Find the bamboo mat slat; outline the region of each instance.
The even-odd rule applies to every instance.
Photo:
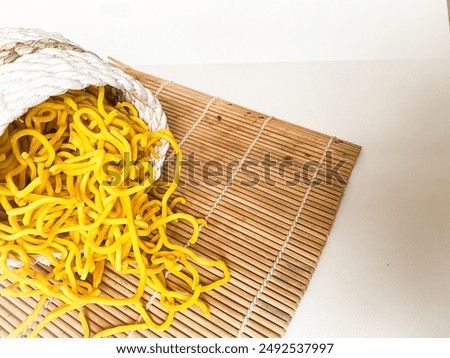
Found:
[[[125,337],[283,337],[313,275],[329,234],[345,189],[361,148],[349,142],[298,126],[177,84],[132,69],[114,60],[114,64],[138,79],[158,97],[168,118],[169,127],[181,145],[185,162],[182,168],[181,183],[176,194],[187,198],[187,204],[180,205],[180,209],[208,220],[208,225],[201,232],[199,240],[192,248],[200,255],[226,261],[231,273],[231,282],[203,296],[211,310],[211,317],[206,317],[196,308],[178,313],[172,326],[166,332],[140,331],[116,336]],[[111,326],[134,323],[140,319],[138,312],[130,308],[119,308],[90,305],[85,312],[94,332]],[[4,337],[32,312],[37,300],[33,298],[23,299],[0,297],[0,337]],[[47,325],[41,332],[40,337],[81,337],[82,331],[76,312],[70,312]],[[106,295],[130,295],[136,284],[136,277],[119,277],[111,270],[107,270],[103,290]],[[166,314],[148,288],[145,297],[155,321],[162,320]],[[174,241],[184,243],[190,235],[190,228],[178,222],[169,232]],[[218,276],[213,270],[199,269],[205,281]],[[49,302],[39,320],[59,303]],[[209,163],[212,175],[205,177],[205,166]],[[333,167],[337,171],[340,181],[331,175]],[[169,278],[169,284],[178,285],[177,278]],[[170,167],[166,166],[163,176],[170,176]],[[213,175],[220,164],[223,172]]]

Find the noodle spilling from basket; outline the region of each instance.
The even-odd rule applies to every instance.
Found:
[[[231,278],[225,263],[198,256],[189,246],[196,242],[203,220],[176,210],[176,205],[185,199],[173,196],[180,174],[181,152],[169,129],[151,132],[145,122],[140,119],[134,106],[126,102],[119,102],[114,107],[106,102],[104,88],[91,87],[83,91],[70,91],[62,95],[52,97],[45,102],[29,110],[21,119],[11,123],[0,139],[0,281],[9,280],[9,285],[0,292],[5,296],[41,298],[33,312],[9,336],[16,337],[27,332],[28,326],[38,318],[48,299],[60,300],[61,304],[50,312],[29,332],[28,337],[35,337],[51,321],[72,310],[80,310],[80,321],[85,337],[90,336],[88,320],[83,313],[83,307],[89,303],[111,306],[134,306],[142,318],[142,322],[109,328],[96,333],[94,338],[140,329],[165,330],[170,326],[177,311],[195,306],[208,315],[208,308],[200,295],[226,283]],[[102,293],[102,280],[107,265],[119,274],[138,276],[138,283],[131,297],[111,297]],[[175,174],[172,182],[155,181],[151,159],[159,157],[155,149],[165,141],[170,143],[176,154]],[[143,295],[147,286],[158,293],[160,306],[167,312],[163,322],[156,323],[144,306]],[[192,227],[192,235],[185,245],[174,243],[167,234],[168,225],[183,220]],[[205,283],[199,273],[199,267],[215,268],[223,272],[218,280]],[[168,284],[169,273],[185,284],[179,286]],[[44,271],[39,263],[45,263]]]

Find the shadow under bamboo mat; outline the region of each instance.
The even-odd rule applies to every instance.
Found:
[[[180,208],[198,217],[207,218],[208,225],[202,229],[198,242],[191,247],[199,254],[211,258],[224,260],[230,269],[231,279],[229,283],[202,296],[212,312],[210,317],[205,317],[199,310],[192,308],[178,313],[171,327],[162,333],[148,330],[116,335],[123,337],[282,337],[286,330],[308,286],[328,237],[347,183],[361,148],[346,141],[307,129],[171,82],[132,69],[113,60],[114,64],[138,79],[158,97],[168,118],[169,127],[181,145],[184,159],[181,175],[182,184],[177,190],[177,194],[186,198],[188,202]],[[134,323],[141,318],[135,309],[89,306],[86,311],[91,330],[95,332],[113,326]],[[0,337],[4,337],[22,322],[31,312],[36,304],[36,299],[30,298],[25,299],[0,297]],[[82,331],[76,312],[70,312],[48,324],[40,333],[40,337],[82,337]],[[112,296],[131,295],[138,279],[117,276],[112,270],[106,270],[103,288],[104,294]],[[153,303],[148,307],[156,321],[161,321],[165,314],[154,299],[152,290],[148,288],[144,299]],[[185,243],[190,236],[189,228],[181,223],[171,229],[172,240]],[[40,315],[39,321],[60,303],[49,300]],[[205,269],[200,272],[205,279],[217,278],[217,272]],[[170,166],[166,166],[162,176],[169,175]]]

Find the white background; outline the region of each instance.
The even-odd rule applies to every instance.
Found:
[[[0,26],[38,27],[50,31],[60,32],[75,42],[103,56],[112,55],[132,65],[260,62],[418,58],[446,57],[450,50],[445,0],[284,0],[280,1],[260,0],[191,0],[187,1],[123,0],[96,1],[88,0],[39,0],[3,1],[0,13]]]
[[[349,184],[317,270],[287,333],[286,337],[450,337],[450,148],[450,61],[448,17],[445,0],[303,0],[299,1],[164,2],[145,1],[16,1],[1,7],[0,26],[38,27],[58,32],[102,56],[110,55],[153,74],[175,81],[271,115],[360,144],[363,149]]]

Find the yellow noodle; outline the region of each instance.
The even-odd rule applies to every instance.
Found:
[[[47,299],[47,297],[43,295],[42,294],[39,300],[32,313],[14,330],[8,335],[8,338],[17,338],[39,315]]]
[[[30,338],[35,338],[38,334],[47,324],[68,312],[78,309],[81,305],[79,304],[74,303],[73,305],[65,304],[57,308],[51,312],[47,314],[43,320],[38,324],[28,336]]]
[[[40,296],[39,302],[32,314],[12,332],[11,336],[19,336],[37,316],[48,298],[57,298],[62,304],[48,314],[28,336],[35,337],[45,325],[69,311],[80,309],[79,317],[84,337],[90,337],[89,324],[81,308],[89,303],[116,307],[133,306],[141,315],[144,323],[126,324],[96,332],[93,337],[101,337],[137,329],[165,330],[171,325],[177,312],[196,305],[207,316],[210,310],[201,299],[201,294],[226,283],[231,276],[224,262],[198,257],[190,246],[198,239],[200,225],[206,225],[205,221],[175,210],[177,203],[187,204],[183,198],[173,197],[179,179],[182,154],[171,132],[167,130],[151,132],[133,105],[124,101],[113,106],[105,102],[105,89],[92,87],[82,91],[69,91],[65,94],[53,97],[28,111],[22,119],[11,124],[0,138],[0,280],[7,280],[11,282],[0,294],[18,297]],[[105,270],[113,270],[120,275],[135,275],[139,280],[131,296],[112,298],[103,294],[101,290]],[[176,154],[173,182],[155,182],[152,163],[159,158],[157,147],[166,143],[171,144]],[[162,323],[155,323],[141,302],[146,286],[159,293],[159,305],[168,313]],[[167,234],[167,227],[182,220],[192,226],[192,233],[185,246],[173,244]],[[222,278],[205,285],[201,281],[197,266],[211,267],[222,271]],[[37,257],[47,262],[50,271],[46,274],[39,273],[33,265]],[[185,283],[181,286],[168,285],[166,274],[172,274]],[[19,265],[11,268],[8,263],[11,258]]]
[[[79,315],[79,319],[82,327],[83,333],[83,337],[85,338],[89,338],[90,336],[90,331],[86,316],[82,310],[80,310]]]

